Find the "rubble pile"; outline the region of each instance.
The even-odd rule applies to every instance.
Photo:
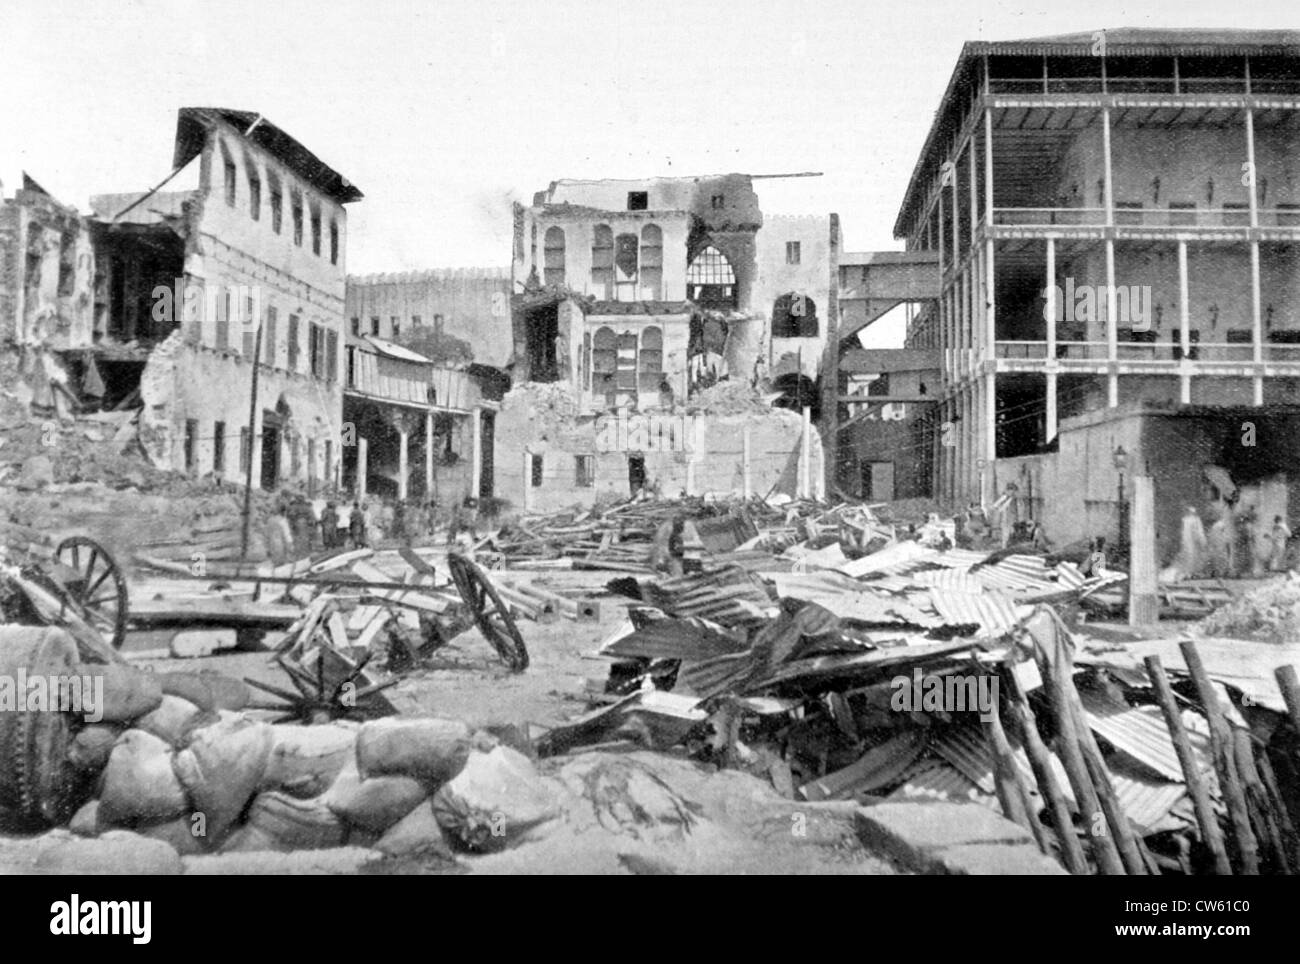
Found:
[[[1197,628],[1204,635],[1260,640],[1279,643],[1290,642],[1300,639],[1300,578],[1294,572],[1272,580],[1224,605],[1202,621]]]

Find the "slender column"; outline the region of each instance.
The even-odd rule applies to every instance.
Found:
[[[471,482],[471,496],[479,498],[482,486],[483,449],[482,430],[482,408],[475,407],[472,411],[471,418],[472,469]]]
[[[1103,108],[1102,114],[1103,122],[1104,186],[1105,223],[1109,226],[1114,226],[1113,170],[1112,165],[1111,130],[1109,108]]]
[[[989,505],[996,499],[994,467],[996,459],[996,376],[991,367],[984,373],[984,450],[981,456],[987,461],[984,482],[984,497]]]
[[[993,223],[994,200],[993,195],[993,132],[991,111],[986,108],[984,116],[985,151],[984,160],[985,196],[985,205],[986,223],[991,227]]]
[[[368,459],[368,440],[358,435],[357,442],[357,462],[355,488],[358,500],[365,500],[367,493]]]
[[[1252,326],[1253,360],[1257,368],[1253,380],[1253,404],[1258,406],[1263,404],[1263,377],[1261,373],[1263,360],[1263,338],[1261,304],[1261,284],[1259,242],[1252,239],[1250,247],[1251,284],[1252,302]]]
[[[433,490],[434,441],[433,424],[433,412],[426,412],[424,420],[425,436],[425,486],[424,490],[426,503],[431,498]]]
[[[398,499],[405,501],[408,496],[408,474],[409,470],[408,461],[408,453],[409,432],[403,423],[397,429],[399,437],[399,458]]]
[[[1055,278],[1056,274],[1056,257],[1055,238],[1049,236],[1046,240],[1046,272],[1044,294],[1044,317],[1046,333],[1046,416],[1045,441],[1049,442],[1057,435],[1057,374],[1055,370],[1056,354],[1056,314],[1057,310]]]
[[[1117,302],[1115,282],[1114,240],[1106,239],[1106,276],[1107,280],[1106,301],[1106,324],[1107,356],[1110,369],[1107,376],[1108,407],[1118,406],[1117,341]]]
[[[751,462],[751,435],[749,423],[745,423],[742,436],[742,468],[743,496],[747,501],[752,495]]]
[[[1249,109],[1245,110],[1248,171],[1249,172],[1248,183],[1249,192],[1248,196],[1251,228],[1259,226],[1258,209],[1257,174],[1255,148],[1255,140],[1253,118],[1253,111]]]
[[[1191,404],[1191,383],[1189,353],[1190,355],[1190,316],[1188,266],[1188,250],[1186,241],[1178,241],[1180,339],[1182,354],[1180,381],[1180,403]]]

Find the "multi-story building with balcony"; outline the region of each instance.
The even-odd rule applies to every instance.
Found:
[[[910,251],[938,254],[941,295],[917,311],[909,326],[907,346],[941,350],[941,433],[936,435],[937,493],[953,502],[993,498],[1015,482],[1030,511],[1081,496],[1085,505],[1053,522],[1065,537],[1105,532],[1124,491],[1120,471],[1163,473],[1173,518],[1159,517],[1166,543],[1184,506],[1216,496],[1193,465],[1219,465],[1247,483],[1286,474],[1276,457],[1300,438],[1300,214],[1300,33],[1277,31],[1175,31],[1126,29],[1012,42],[971,42],[964,46],[909,184],[894,230]],[[1032,497],[1019,484],[1029,471],[1044,472]],[[1012,462],[1059,449],[1056,464]],[[1246,445],[1244,421],[1268,435]],[[1089,429],[1067,445],[1065,428]],[[1190,480],[1180,488],[1172,483],[1179,467]],[[1184,415],[1180,429],[1164,415]],[[1300,468],[1291,464],[1291,489]]]

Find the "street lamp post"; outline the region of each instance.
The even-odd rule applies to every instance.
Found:
[[[1113,451],[1113,464],[1117,471],[1117,502],[1119,518],[1118,523],[1118,548],[1126,547],[1128,542],[1127,521],[1125,507],[1125,496],[1124,473],[1128,466],[1128,454],[1121,444]]]

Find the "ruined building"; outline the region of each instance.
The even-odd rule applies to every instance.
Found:
[[[0,339],[23,352],[25,376],[49,381],[56,403],[83,409],[140,408],[138,435],[143,450],[158,467],[242,480],[251,460],[253,485],[269,489],[288,482],[309,489],[337,481],[340,461],[342,396],[341,343],[343,324],[347,203],[361,199],[361,192],[294,139],[257,113],[215,108],[186,108],[179,111],[171,180],[196,179],[194,190],[94,196],[89,217],[58,204],[30,180],[5,206],[0,222],[7,262],[0,298]],[[259,368],[256,417],[249,433],[254,364]]]
[[[532,206],[515,205],[512,269],[513,383],[551,384],[550,392],[516,398],[515,418],[509,396],[499,421],[497,476],[507,497],[535,506],[594,499],[599,492],[622,495],[656,482],[665,493],[784,489],[810,491],[822,481],[820,442],[794,413],[773,413],[760,404],[749,413],[691,409],[692,401],[721,382],[772,385],[786,407],[797,409],[817,405],[815,383],[837,286],[838,218],[764,216],[751,175],[635,180],[560,180],[535,196]],[[596,421],[622,411],[622,431],[601,432]],[[745,419],[754,433],[747,447],[743,443]]]
[[[358,432],[358,446],[344,451],[344,482],[361,492],[374,491],[400,498],[419,494],[446,506],[468,496],[493,495],[494,420],[499,401],[510,381],[505,369],[510,357],[509,271],[504,268],[444,269],[348,277],[346,311],[344,421]]]
[[[908,346],[942,353],[941,408],[932,448],[940,496],[956,502],[991,500],[1014,484],[1021,513],[1045,520],[1049,536],[1059,540],[1122,534],[1128,480],[1137,472],[1154,476],[1160,549],[1168,556],[1188,505],[1206,521],[1262,519],[1268,524],[1300,495],[1296,445],[1300,437],[1300,33],[1278,31],[1116,30],[1022,41],[965,44],[909,184],[894,230],[912,256],[936,259],[935,298],[921,302],[909,326]]]

